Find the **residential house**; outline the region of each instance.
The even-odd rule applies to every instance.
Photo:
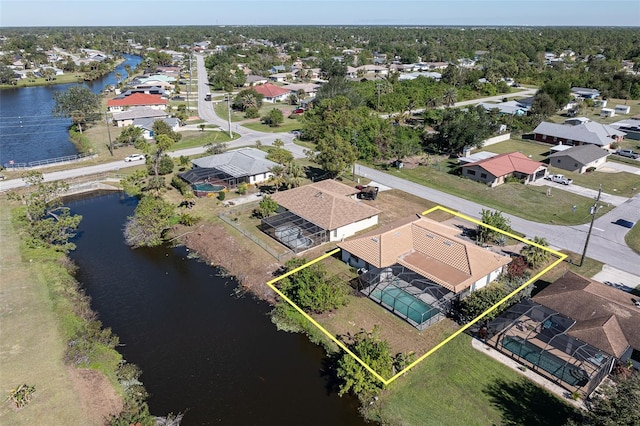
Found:
[[[253,86],[254,90],[263,95],[263,101],[266,102],[273,103],[281,101],[285,101],[289,96],[291,92],[290,90],[283,87],[274,85],[270,83],[267,83],[262,85]]]
[[[179,177],[191,184],[206,182],[210,183],[223,185],[228,188],[234,188],[240,183],[245,183],[254,185],[263,183],[272,177],[271,169],[278,164],[266,159],[267,153],[261,150],[254,148],[239,148],[241,149],[231,150],[220,154],[208,156],[192,160],[193,169],[189,171],[179,174]]]
[[[608,150],[613,142],[621,142],[626,133],[617,130],[611,126],[594,122],[583,117],[577,117],[577,118],[566,120],[564,124],[559,124],[547,122],[540,123],[533,131],[534,139],[538,141],[554,144],[562,143],[568,145],[594,144]]]
[[[497,110],[500,115],[510,115],[521,116],[526,115],[529,109],[517,101],[513,100],[499,103],[491,103],[483,102],[478,105],[482,106],[486,111]]]
[[[463,298],[468,294],[484,287],[496,279],[511,260],[509,257],[482,248],[471,241],[461,237],[461,230],[424,217],[413,216],[367,233],[338,243],[343,261],[364,273],[360,277],[360,289],[364,294],[421,330],[442,319],[451,308],[453,300]]]
[[[559,168],[573,172],[583,173],[592,168],[597,169],[606,164],[607,155],[610,155],[609,151],[592,144],[574,146],[562,151],[553,153],[548,156],[550,166]]]
[[[404,73],[399,75],[398,80],[411,80],[415,79],[419,77],[423,77],[432,79],[436,81],[440,81],[442,77],[442,74],[437,72],[417,71],[418,72]]]
[[[600,116],[603,117],[607,118],[610,117],[614,117],[616,112],[614,109],[608,108],[602,108],[600,112]]]
[[[505,182],[508,177],[514,177],[522,181],[526,184],[531,183],[547,175],[547,166],[543,163],[532,160],[521,153],[517,152],[496,155],[492,157],[475,162],[464,164],[462,166],[462,176],[484,183],[494,187]]]
[[[318,88],[319,90],[320,85],[315,83],[295,83],[293,84],[287,84],[282,87],[289,90],[293,93],[297,94],[301,91],[303,91],[306,97],[312,98],[316,95]]]
[[[166,111],[167,104],[167,100],[162,98],[160,95],[145,94],[141,93],[135,93],[120,99],[112,99],[107,101],[108,112],[120,112],[132,107],[136,107],[145,106],[154,109]]]
[[[634,298],[628,293],[587,278],[568,270],[563,276],[541,291],[531,299],[525,299],[488,324],[489,344],[529,367],[534,371],[572,392],[578,392],[588,397],[611,371],[616,361],[623,363],[630,362],[636,369],[640,368],[640,306],[634,304]]]
[[[263,219],[263,230],[286,245],[295,250],[304,249],[329,241],[340,241],[361,231],[377,224],[380,211],[367,203],[354,197],[359,191],[353,187],[338,182],[334,180],[324,180],[285,191],[277,192],[270,196],[281,206],[278,215]]]
[[[287,71],[287,67],[284,65],[275,65],[270,68],[269,71],[270,74],[283,73]]]
[[[577,87],[572,87],[571,89],[571,93],[572,93],[576,96],[585,99],[594,99],[600,96],[600,92],[596,89]]]
[[[133,124],[134,119],[156,119],[168,117],[168,113],[164,110],[160,110],[148,107],[135,107],[126,111],[113,114],[112,121],[117,127],[125,127]]]
[[[154,118],[144,117],[146,118],[139,118],[133,119],[132,125],[139,128],[143,129],[143,137],[148,140],[154,139],[153,126],[156,121],[162,121],[168,125],[173,131],[177,131],[180,127],[181,123],[179,119],[174,117]]]
[[[626,133],[626,138],[636,140],[640,140],[640,115],[628,119],[622,120],[611,124],[612,127],[618,130]]]
[[[297,75],[299,70],[295,69],[287,72],[276,73],[269,75],[269,79],[270,81],[279,82],[283,82],[293,80],[295,79]]]
[[[244,86],[246,87],[259,85],[268,83],[268,78],[262,76],[254,75],[247,75],[246,80]]]

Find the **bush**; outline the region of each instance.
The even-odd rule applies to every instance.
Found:
[[[243,195],[247,193],[248,191],[248,185],[246,182],[242,182],[237,186],[237,190],[238,194]]]
[[[172,158],[167,155],[163,155],[158,165],[158,173],[161,175],[165,175],[169,174],[173,172],[174,164]]]
[[[218,198],[220,201],[224,201],[226,197],[226,193],[223,191],[222,191],[218,193]]]
[[[191,189],[189,184],[185,181],[177,176],[173,176],[172,180],[171,181],[171,185],[175,188],[184,196],[187,192],[191,192]]]
[[[258,118],[259,116],[259,112],[258,108],[254,107],[250,107],[245,110],[245,118],[250,119]]]

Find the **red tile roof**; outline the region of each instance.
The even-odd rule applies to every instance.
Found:
[[[486,170],[494,176],[499,177],[515,172],[530,174],[534,173],[538,169],[545,164],[530,159],[521,153],[517,152],[506,153],[472,163],[465,164],[461,167],[478,166]]]
[[[107,106],[132,106],[155,105],[163,105],[167,104],[167,100],[162,98],[161,95],[153,94],[135,93],[120,99],[112,99],[107,101]]]
[[[273,98],[290,92],[290,90],[268,83],[251,87],[256,91],[261,94],[265,97]]]

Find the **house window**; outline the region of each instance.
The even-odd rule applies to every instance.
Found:
[[[561,159],[557,159],[557,163],[561,163]]]
[[[487,174],[485,173],[481,173],[481,178],[485,179],[487,178]]]
[[[474,170],[472,170],[468,169],[467,172],[468,175],[476,175],[476,171]]]
[[[547,135],[543,135],[542,138],[544,140],[548,139],[547,138]]]

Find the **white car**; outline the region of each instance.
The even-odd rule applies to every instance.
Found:
[[[133,154],[124,158],[125,163],[126,162],[130,162],[134,161],[143,160],[145,159],[145,156],[142,154]]]

